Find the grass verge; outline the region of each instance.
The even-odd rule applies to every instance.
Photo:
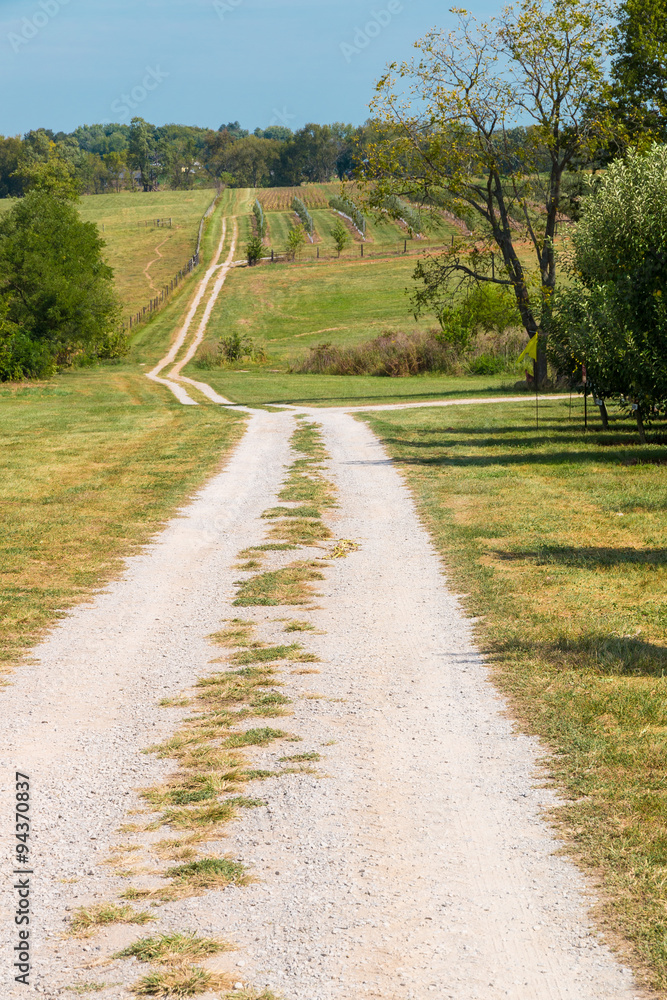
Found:
[[[535,429],[533,410],[526,406],[404,411],[366,417],[403,471],[417,499],[420,512],[446,562],[449,576],[470,614],[478,617],[475,634],[524,729],[540,736],[549,750],[549,767],[565,798],[554,816],[575,859],[595,876],[602,892],[601,919],[611,935],[618,935],[641,977],[667,996],[667,926],[664,887],[667,870],[667,803],[664,762],[667,754],[667,533],[665,527],[667,484],[661,464],[667,455],[664,446],[636,444],[633,426],[621,418],[613,418],[610,430],[584,433],[579,412],[570,419],[567,403],[544,402],[539,431]]]
[[[244,425],[236,414],[203,407],[184,407],[127,365],[61,375],[44,385],[5,385],[0,390],[0,498],[4,510],[0,533],[0,665],[14,662],[56,620],[122,569],[122,558],[138,551],[204,480],[211,475],[240,436]]]

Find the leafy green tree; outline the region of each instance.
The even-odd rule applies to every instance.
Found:
[[[540,383],[546,376],[546,347],[552,298],[557,279],[556,230],[562,206],[563,175],[591,158],[601,141],[602,123],[583,114],[604,93],[606,53],[611,31],[606,7],[598,0],[520,0],[491,22],[478,24],[464,11],[457,11],[460,23],[454,32],[430,31],[417,45],[419,57],[411,62],[392,66],[377,86],[375,140],[368,143],[366,175],[375,180],[371,201],[379,210],[388,194],[406,195],[423,204],[439,196],[442,206],[469,213],[477,220],[473,236],[460,238],[440,256],[428,259],[416,274],[423,287],[415,292],[415,309],[442,310],[458,284],[493,283],[512,289],[527,337],[540,336],[535,374]],[[528,240],[538,272],[534,282],[519,246]],[[516,145],[516,128],[527,122],[524,143]]]
[[[571,284],[558,296],[551,356],[562,373],[578,381],[585,365],[588,379],[598,399],[616,397],[635,414],[641,441],[645,440],[644,423],[658,413],[667,413],[667,146],[655,144],[645,153],[633,152],[624,160],[617,160],[606,170],[594,192],[584,202],[581,219],[572,237]]]
[[[136,117],[131,120],[128,153],[128,163],[130,167],[140,173],[141,183],[145,192],[156,191],[159,177],[159,163],[157,155],[157,142],[155,134],[155,128],[140,117]]]
[[[252,236],[249,240],[246,247],[246,255],[249,265],[252,266],[258,263],[264,255],[265,248],[262,240],[260,236]]]
[[[340,218],[338,219],[331,231],[331,235],[334,241],[339,256],[342,251],[351,243],[351,237],[346,227]]]
[[[32,190],[0,219],[0,301],[5,303],[5,321],[19,329],[22,335],[44,352],[59,366],[71,364],[76,358],[116,356],[123,351],[124,338],[118,331],[119,309],[113,287],[113,272],[104,262],[102,256],[103,243],[94,224],[82,222],[75,206],[64,197],[57,197],[45,190]]]
[[[667,0],[624,0],[618,10],[618,19],[614,32],[611,97],[617,115],[627,128],[631,138],[639,138],[643,132],[648,132],[664,141],[667,136]]]
[[[264,139],[253,136],[246,136],[234,142],[229,151],[228,157],[229,167],[234,177],[235,186],[244,187],[257,187],[266,185],[270,178],[270,172],[277,158],[281,143],[277,140]]]
[[[20,196],[23,192],[23,184],[18,172],[21,159],[22,145],[20,137],[0,137],[0,198]]]
[[[290,228],[287,235],[287,251],[288,255],[291,259],[295,259],[301,251],[306,241],[306,233],[303,224],[298,225]]]

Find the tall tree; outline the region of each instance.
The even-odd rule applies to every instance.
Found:
[[[541,382],[546,376],[546,345],[552,296],[557,277],[556,228],[562,207],[564,174],[588,159],[600,140],[601,125],[584,113],[602,95],[610,27],[605,6],[598,0],[521,0],[514,6],[506,7],[498,18],[479,25],[467,12],[458,10],[458,28],[449,34],[434,29],[416,44],[419,59],[391,67],[379,83],[374,104],[379,141],[369,143],[367,173],[377,181],[371,200],[379,209],[390,192],[465,212],[476,222],[473,236],[460,238],[441,257],[428,258],[417,267],[416,309],[431,308],[438,313],[450,303],[453,286],[462,283],[495,283],[513,289],[521,319],[529,338],[539,336],[535,376]],[[533,278],[519,247],[527,239],[538,270]],[[517,148],[515,128],[526,123],[525,140]],[[397,80],[406,80],[407,90],[397,94]]]
[[[143,190],[147,192],[156,190],[158,182],[160,166],[157,155],[157,145],[155,133],[155,127],[146,122],[143,118],[136,117],[131,120],[129,140],[128,157],[129,166],[140,173]]]
[[[637,138],[643,133],[649,132],[663,141],[667,138],[667,0],[625,0],[619,8],[612,49],[615,55],[611,71],[611,97],[618,117],[626,126],[631,138]]]

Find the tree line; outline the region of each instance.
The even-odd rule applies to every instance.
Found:
[[[28,188],[30,168],[55,158],[67,165],[82,194],[110,193],[126,190],[188,189],[197,186],[297,186],[303,182],[322,181],[351,176],[362,158],[369,126],[356,127],[343,123],[323,125],[311,123],[295,131],[283,126],[272,126],[249,133],[235,120],[215,130],[183,125],[156,126],[137,116],[128,124],[101,124],[81,126],[69,134],[42,128],[14,137],[0,137],[0,197],[21,197]]]

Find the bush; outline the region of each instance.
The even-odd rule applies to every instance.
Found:
[[[116,357],[126,351],[126,341],[119,328],[119,307],[113,287],[113,272],[102,260],[103,243],[94,224],[82,222],[72,202],[45,191],[35,190],[19,201],[0,219],[0,300],[3,304],[0,331],[1,352],[3,357],[1,378],[40,377],[53,369],[105,357]]]
[[[221,338],[217,345],[213,346],[209,344],[203,345],[198,352],[195,361],[196,366],[204,369],[219,368],[246,359],[261,363],[267,360],[263,348],[255,348],[253,341],[249,336],[240,334],[236,331],[226,337]]]
[[[255,199],[253,210],[257,225],[257,234],[262,240],[266,235],[267,229],[267,225],[262,206],[258,199]]]
[[[560,375],[580,383],[583,364],[587,368],[588,383],[599,399],[615,398],[636,414],[640,439],[644,438],[643,422],[657,413],[667,414],[667,180],[667,147],[655,144],[644,154],[636,152],[611,164],[581,208],[581,218],[572,236],[571,285],[558,295],[550,341],[550,356]]]
[[[324,343],[310,349],[310,353],[299,366],[293,368],[293,372],[332,375],[366,375],[396,377],[415,375],[427,372],[453,373],[459,369],[459,356],[455,347],[445,342],[438,331],[408,334],[387,332],[365,343],[346,347],[335,346],[330,343]]]
[[[258,263],[264,255],[264,245],[262,239],[258,236],[252,236],[248,242],[246,248],[246,255],[249,265],[252,266]]]
[[[291,228],[288,233],[287,238],[287,251],[288,255],[291,259],[295,259],[305,244],[306,236],[303,225],[299,225]]]
[[[362,236],[365,236],[366,230],[366,220],[364,216],[354,203],[350,200],[341,196],[330,198],[329,204],[334,210],[349,218]]]
[[[352,241],[349,233],[343,222],[339,219],[331,231],[332,237],[339,255],[344,248]]]
[[[314,235],[314,225],[312,217],[308,211],[303,201],[295,196],[292,203],[292,207],[294,211],[300,219],[306,233],[311,237]]]

